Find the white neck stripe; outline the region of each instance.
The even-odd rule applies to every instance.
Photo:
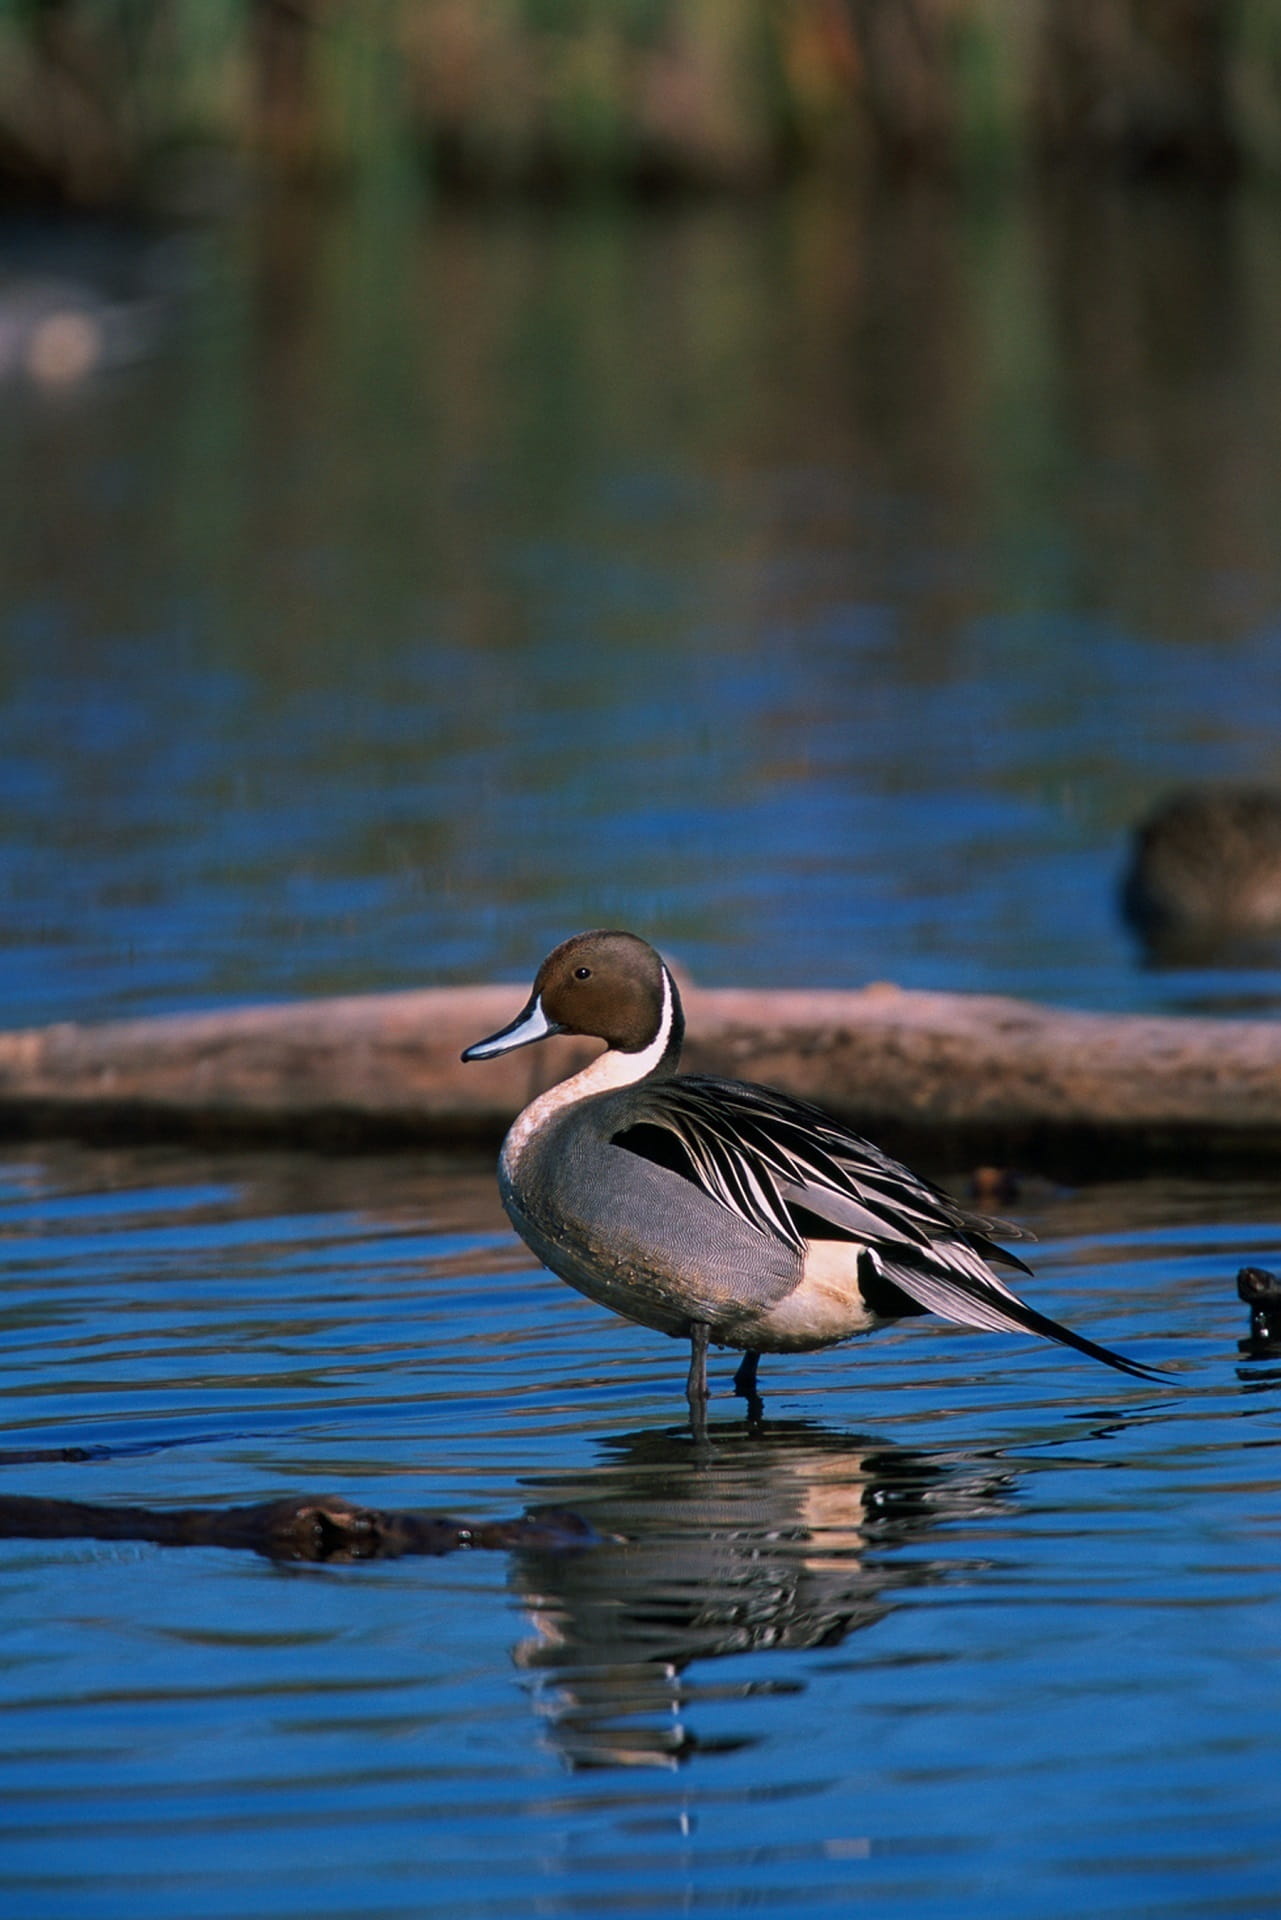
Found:
[[[580,1072],[557,1084],[528,1105],[516,1119],[505,1140],[502,1155],[503,1166],[509,1174],[531,1137],[566,1107],[603,1092],[617,1090],[643,1080],[660,1064],[670,1042],[674,1017],[674,996],[670,974],[663,964],[663,1000],[658,1031],[653,1041],[638,1053],[609,1048]]]
[[[658,1065],[666,1051],[672,1032],[674,1005],[672,982],[666,965],[660,963],[663,983],[663,997],[658,1032],[650,1045],[638,1053],[625,1053],[611,1048],[602,1059],[614,1058],[621,1064],[626,1063],[628,1070],[616,1081],[618,1085],[632,1084],[644,1078]]]

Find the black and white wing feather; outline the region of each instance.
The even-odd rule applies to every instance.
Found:
[[[808,1215],[867,1247],[881,1273],[920,1307],[965,1326],[1042,1334],[1136,1377],[1153,1378],[1153,1371],[1077,1334],[1025,1304],[991,1269],[990,1260],[1031,1271],[992,1236],[1028,1237],[1007,1223],[967,1212],[946,1194],[811,1104],[763,1086],[697,1074],[644,1083],[631,1098],[628,1128],[614,1137],[617,1144],[656,1158],[644,1143],[653,1128],[672,1138],[679,1151],[674,1161],[709,1197],[762,1233],[803,1254],[809,1237],[802,1224]]]
[[[686,1075],[645,1084],[630,1101],[635,1123],[666,1129],[678,1141],[698,1185],[757,1229],[802,1252],[806,1238],[791,1210],[801,1207],[845,1233],[875,1246],[928,1248],[962,1235],[977,1256],[987,1254],[1027,1271],[1022,1261],[998,1246],[991,1235],[1026,1238],[1016,1226],[966,1212],[948,1194],[926,1182],[871,1143],[851,1133],[821,1109],[765,1086],[704,1076]]]

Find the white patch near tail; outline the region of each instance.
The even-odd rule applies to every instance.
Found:
[[[750,1331],[750,1344],[767,1351],[806,1350],[865,1332],[880,1324],[879,1318],[866,1305],[859,1285],[858,1265],[865,1248],[852,1240],[807,1240],[802,1276],[795,1289],[754,1323]]]

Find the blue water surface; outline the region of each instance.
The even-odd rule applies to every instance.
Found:
[[[610,215],[284,214],[191,238],[172,279],[159,352],[53,391],[11,378],[0,402],[21,483],[0,534],[0,997],[9,1025],[475,978],[525,979],[552,942],[585,925],[628,924],[669,948],[706,984],[856,985],[873,978],[1118,1008],[1272,1001],[1281,976],[1173,977],[1140,966],[1115,904],[1132,823],[1173,782],[1274,777],[1281,715],[1281,462],[1273,300],[1278,229],[1248,201],[1183,208],[1143,195],[1098,197],[1090,230],[1054,202],[992,209],[904,197],[861,210],[822,201]],[[1074,302],[1086,270],[1098,307],[1086,328]]]
[[[102,235],[150,300],[148,349],[53,387],[11,368],[0,390],[13,481],[0,527],[0,1016],[8,1027],[484,977],[526,981],[548,945],[579,926],[624,923],[656,939],[705,984],[852,985],[876,978],[1117,1008],[1272,1010],[1278,971],[1162,972],[1140,965],[1114,905],[1132,822],[1174,781],[1273,778],[1281,710],[1281,230],[1267,197],[1146,192],[971,200],[902,190],[858,208],[821,197],[655,209],[261,208],[199,235]],[[580,1514],[596,1544],[316,1563],[68,1530],[0,1537],[0,1910],[28,1920],[467,1920],[904,1913],[916,1920],[1175,1920],[1278,1910],[1280,1363],[1248,1347],[1235,1270],[1281,1260],[1278,1184],[1148,1180],[1062,1193],[1031,1164],[1010,1207],[1036,1233],[1034,1303],[1172,1374],[1149,1385],[1036,1342],[912,1322],[841,1350],[766,1363],[764,1422],[750,1427],[719,1355],[707,1449],[684,1429],[681,1350],[592,1309],[536,1267],[505,1225],[488,1163],[9,1141],[0,1166],[0,1497],[205,1509],[324,1493],[481,1524],[552,1506]],[[31,235],[0,257],[0,302],[32,267]]]
[[[1149,1183],[1029,1198],[1039,1305],[1176,1374],[1155,1388],[1036,1342],[912,1323],[827,1354],[766,1359],[764,1421],[752,1428],[730,1393],[731,1356],[713,1356],[712,1441],[700,1452],[683,1426],[681,1350],[590,1307],[534,1265],[505,1231],[485,1168],[51,1147],[11,1153],[0,1175],[4,1403],[0,1491],[120,1505],[210,1506],[318,1492],[483,1521],[568,1505],[594,1526],[599,1544],[350,1564],[275,1563],[250,1552],[80,1538],[0,1540],[0,1906],[38,1920],[249,1916],[806,1914],[849,1911],[1134,1916],[1271,1911],[1281,1893],[1275,1845],[1281,1694],[1278,1523],[1281,1363],[1247,1353],[1230,1275],[1281,1239],[1272,1188]],[[4,1447],[82,1446],[90,1459],[12,1463]]]

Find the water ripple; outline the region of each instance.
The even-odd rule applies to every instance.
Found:
[[[1281,1236],[1272,1190],[1153,1183],[1033,1197],[1038,1301],[1109,1339],[1181,1369],[1171,1387],[1122,1380],[1039,1344],[907,1323],[845,1350],[766,1361],[764,1423],[748,1427],[717,1357],[710,1448],[695,1449],[683,1425],[679,1350],[596,1311],[533,1266],[504,1228],[488,1169],[420,1162],[61,1148],[11,1155],[0,1176],[3,1438],[8,1446],[83,1446],[90,1459],[0,1463],[3,1491],[120,1503],[219,1505],[313,1491],[488,1519],[546,1505],[574,1508],[602,1535],[599,1547],[337,1566],[279,1565],[217,1549],[78,1539],[0,1542],[1,1897],[24,1916],[263,1917],[771,1914],[897,1909],[941,1917],[974,1898],[1002,1920],[1043,1913],[1184,1914],[1227,1900],[1250,1912],[1271,1898],[1278,1749],[1281,1366],[1245,1353],[1234,1266]]]

